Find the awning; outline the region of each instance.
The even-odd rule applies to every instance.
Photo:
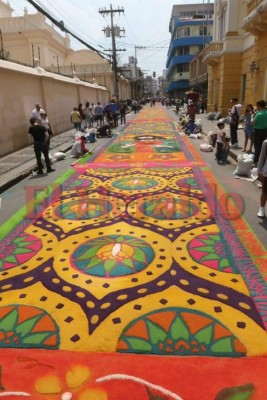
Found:
[[[170,83],[166,90],[166,92],[170,92],[174,90],[183,89],[188,89],[190,86],[189,80],[180,80],[178,81],[174,81]]]

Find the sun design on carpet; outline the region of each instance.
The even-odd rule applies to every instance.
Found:
[[[42,247],[42,241],[34,236],[23,233],[12,241],[9,246],[4,246],[0,254],[0,270],[4,270],[16,267],[29,260],[37,253],[39,252]]]
[[[0,347],[5,348],[38,348],[57,349],[59,346],[59,330],[52,318],[44,311],[35,307],[16,305],[9,306],[0,308]]]
[[[246,356],[246,349],[232,333],[220,323],[209,316],[201,313],[189,311],[185,309],[165,309],[167,310],[153,312],[142,317],[132,322],[123,332],[118,343],[117,351],[122,352],[134,352],[151,353],[169,355],[192,355],[205,356],[209,355],[218,356]]]
[[[144,269],[150,264],[154,257],[153,249],[144,241],[130,236],[116,235],[112,235],[110,236],[96,239],[81,246],[76,249],[72,256],[71,262],[74,267],[89,275],[104,277],[117,277],[136,273]]]
[[[226,246],[220,234],[211,232],[211,233],[200,235],[192,240],[188,245],[188,249],[191,256],[193,260],[210,268],[225,272],[238,272],[235,266],[234,260],[227,250]]]

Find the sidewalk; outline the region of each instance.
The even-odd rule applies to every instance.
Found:
[[[0,158],[0,193],[2,193],[10,187],[19,182],[23,179],[32,174],[37,168],[33,145],[29,145],[29,146],[7,155]],[[57,152],[67,152],[71,149],[74,142],[74,128],[52,137],[50,144],[50,151],[51,155]],[[104,138],[93,143],[87,143],[86,147],[91,151],[104,144],[105,140]],[[114,134],[120,128],[117,128],[113,130]]]
[[[207,136],[209,132],[210,131],[214,131],[217,127],[218,120],[209,120],[207,119],[207,115],[206,113],[204,114],[196,114],[196,120],[200,119],[202,123],[202,131],[204,135],[204,140]],[[244,147],[244,143],[245,135],[243,129],[243,125],[240,123],[238,130],[238,148],[232,149],[230,149],[229,156],[231,158],[235,161],[237,161],[237,158],[239,154],[245,154],[241,151]],[[230,126],[227,124],[225,124],[225,129],[226,135],[230,137]],[[176,115],[178,114],[173,113],[175,119],[178,121],[179,116]]]
[[[22,149],[2,157],[0,160],[0,193],[31,174],[36,168],[36,164],[33,146],[32,144]],[[50,153],[53,154],[60,151],[65,153],[71,149],[74,141],[74,130],[72,129],[55,136],[51,140],[51,149]],[[210,130],[214,130],[218,121],[211,121],[206,118],[206,114],[197,114],[196,119],[202,119],[202,130],[206,136]],[[236,161],[238,155],[242,150],[244,142],[244,134],[241,127],[238,131],[239,147],[236,149],[231,149],[229,156]],[[103,140],[88,145],[86,146],[91,150],[103,144]],[[172,116],[174,120],[178,120],[177,116],[174,112]],[[229,134],[229,126],[226,124],[226,133]],[[120,127],[113,131],[118,131]]]

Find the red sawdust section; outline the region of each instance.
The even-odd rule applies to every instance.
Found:
[[[261,357],[245,359],[213,358],[200,358],[194,357],[178,358],[170,356],[161,358],[159,364],[158,357],[146,355],[88,354],[69,352],[62,352],[30,350],[26,352],[22,350],[1,350],[1,361],[2,373],[1,382],[4,388],[1,393],[12,391],[29,393],[34,400],[44,399],[61,398],[63,393],[70,392],[76,400],[87,398],[102,400],[149,400],[148,389],[158,398],[170,400],[180,398],[184,400],[214,400],[219,392],[228,388],[250,384],[254,391],[253,400],[262,400],[266,398],[267,386],[267,380],[262,378],[267,374],[267,359]],[[43,380],[49,378],[50,382],[49,388],[42,385]],[[125,379],[115,380],[114,374],[120,374]],[[153,389],[151,385],[156,385],[166,392]],[[100,379],[108,375],[113,376],[110,380]],[[174,395],[168,396],[166,390]],[[82,397],[86,392],[88,397]]]

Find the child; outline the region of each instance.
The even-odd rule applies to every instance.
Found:
[[[225,126],[224,122],[223,121],[219,121],[217,124],[218,129],[216,131],[217,135],[216,144],[216,152],[215,156],[218,163],[222,163],[223,161],[223,150],[225,143],[225,139],[226,135],[224,131],[223,130]]]
[[[223,146],[222,157],[222,163],[225,164],[229,163],[228,158],[229,153],[230,149],[230,137],[225,137],[225,142]]]

